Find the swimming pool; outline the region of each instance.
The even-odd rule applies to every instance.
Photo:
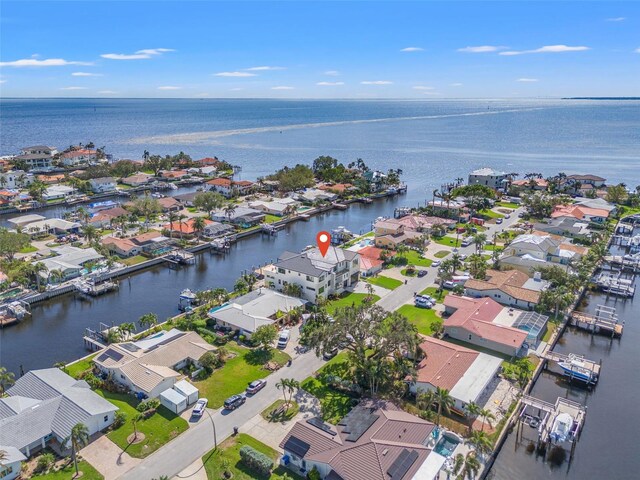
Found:
[[[434,449],[435,452],[445,457],[450,457],[453,453],[455,449],[460,442],[459,440],[445,433],[442,436],[435,446]]]

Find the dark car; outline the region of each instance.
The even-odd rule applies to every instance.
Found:
[[[243,395],[233,395],[224,401],[224,408],[227,410],[234,410],[244,404],[247,398]]]
[[[267,383],[266,380],[261,379],[251,382],[247,388],[246,391],[247,394],[255,394],[259,391],[266,386]]]
[[[323,354],[323,359],[325,360],[329,360],[333,358],[337,355],[338,351],[338,348],[336,347],[329,351],[325,351]]]
[[[417,275],[418,277],[422,277],[426,276],[428,272],[425,270],[422,270],[418,271]]]

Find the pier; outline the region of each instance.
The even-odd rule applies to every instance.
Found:
[[[609,335],[613,338],[622,336],[624,325],[624,321],[620,321],[616,313],[616,309],[612,307],[608,307],[603,305],[598,305],[596,311],[595,315],[575,311],[571,313],[570,321],[573,326],[588,331],[593,334],[597,333]]]
[[[562,375],[567,377],[572,381],[578,381],[590,385],[596,384],[599,378],[601,369],[601,361],[597,362],[587,359],[582,356],[571,353],[565,355],[561,353],[555,352],[550,349],[549,345],[547,345],[540,356],[541,360],[548,366],[548,362],[554,362],[559,365],[562,370]]]
[[[625,298],[630,298],[634,296],[635,292],[635,288],[633,279],[622,278],[622,271],[616,273],[610,272],[601,272],[595,279],[595,283],[598,288],[604,292],[613,295],[619,296]]]
[[[91,296],[97,296],[119,289],[119,284],[114,281],[107,281],[100,283],[95,283],[88,281],[79,280],[73,284],[79,293],[85,294]]]
[[[166,261],[170,267],[175,267],[181,265],[191,265],[195,263],[195,255],[189,251],[183,250],[175,250],[164,257]]]

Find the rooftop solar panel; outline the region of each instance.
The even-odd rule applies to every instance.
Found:
[[[322,421],[322,419],[318,417],[313,417],[309,419],[308,418],[307,423],[333,436],[337,435],[336,434],[336,433],[329,425]]]
[[[417,451],[415,450],[410,451],[404,448],[403,450],[393,463],[387,472],[390,478],[394,480],[401,480],[408,471],[419,456]]]
[[[306,454],[310,448],[310,445],[307,443],[292,435],[287,441],[284,446],[284,450],[288,451],[294,454],[299,457],[303,458]]]

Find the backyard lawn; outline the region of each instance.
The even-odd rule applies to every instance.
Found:
[[[141,255],[136,255],[134,256],[119,260],[119,262],[125,265],[130,266],[138,264],[148,260],[149,259]]]
[[[266,214],[265,217],[265,223],[273,223],[282,220],[282,217],[270,214]]]
[[[489,209],[483,209],[485,210],[480,210],[478,213],[483,216],[486,217],[493,219],[504,218],[504,215]]]
[[[64,371],[69,375],[77,379],[79,375],[85,371],[90,369],[93,366],[92,361],[98,353],[95,354],[80,360],[72,364],[67,366]]]
[[[75,468],[72,461],[68,465],[55,472],[39,475],[34,475],[34,478],[41,480],[69,480],[75,477]],[[85,460],[78,462],[78,468],[82,475],[81,478],[85,480],[102,480],[104,477],[92,466],[87,462]]]
[[[444,250],[442,250],[437,252],[433,255],[437,258],[441,259],[446,257],[451,254],[449,253],[451,252]]]
[[[516,209],[520,206],[518,204],[511,202],[496,202],[496,207],[502,207],[507,208]]]
[[[139,421],[137,425],[137,430],[145,435],[145,439],[140,443],[129,445],[128,437],[133,434],[133,426],[131,421],[139,412],[135,409],[138,402],[133,395],[126,394],[112,393],[100,390],[94,391],[118,407],[127,417],[127,421],[119,428],[111,431],[107,434],[108,438],[133,457],[142,458],[147,456],[186,430],[188,426],[186,421],[163,406],[159,408],[155,414],[148,419]]]
[[[407,260],[409,265],[410,264],[418,266],[427,267],[431,266],[432,260],[422,257],[419,252],[414,250],[410,250],[403,255]]]
[[[349,368],[347,360],[347,352],[342,352],[325,364],[318,372],[317,377],[309,377],[301,383],[301,388],[318,398],[321,404],[323,419],[330,423],[335,424],[347,414],[351,409],[355,400],[354,397],[340,391],[335,390],[326,383],[327,376],[336,376],[345,378]]]
[[[449,293],[450,292],[446,290],[440,291],[438,291],[438,287],[428,287],[421,292],[419,292],[423,295],[428,295],[436,299],[437,303],[443,303],[444,299]]]
[[[363,303],[363,302],[369,295],[365,293],[347,293],[339,298],[331,301],[327,303],[326,309],[329,314],[334,314],[337,308],[341,308],[349,306],[357,306]],[[378,301],[380,297],[376,295],[371,295],[374,303]]]
[[[221,444],[217,450],[212,450],[203,456],[202,459],[208,480],[219,480],[225,478],[222,465],[224,458],[228,461],[232,479],[236,480],[250,480],[255,479],[268,480],[283,480],[285,471],[290,479],[301,480],[303,478],[284,468],[278,464],[279,453],[273,449],[254,438],[246,434],[241,434],[234,437],[230,437]],[[274,466],[277,466],[269,476],[262,476],[251,470],[241,463],[239,451],[245,444],[264,454],[271,458],[274,462]]]
[[[438,238],[434,238],[435,243],[449,247],[456,247],[456,237],[449,236],[445,235],[445,236]]]
[[[292,400],[289,408],[277,414],[275,413],[280,407],[284,405],[285,401],[282,399],[278,399],[272,404],[261,412],[261,416],[266,420],[272,422],[285,422],[291,420],[299,411],[299,407],[298,403]]]
[[[393,290],[403,284],[400,280],[399,280],[384,276],[379,275],[374,277],[367,278],[365,281],[371,284],[385,288],[391,290]]]
[[[431,309],[418,308],[412,305],[404,305],[397,311],[401,314],[408,318],[410,322],[416,326],[418,330],[418,332],[424,335],[431,336],[442,324],[442,318],[437,315],[435,310]]]
[[[277,349],[272,349],[268,352],[258,349],[252,349],[241,347],[231,341],[224,347],[236,354],[233,358],[228,359],[224,366],[218,369],[205,379],[192,382],[200,390],[200,396],[209,399],[209,408],[218,408],[222,406],[225,399],[232,395],[244,392],[248,384],[253,381],[265,377],[271,373],[262,367],[270,360],[282,366],[290,359],[289,355]]]

